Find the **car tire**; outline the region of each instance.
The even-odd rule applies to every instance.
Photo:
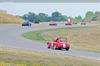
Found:
[[[50,49],[50,46],[48,46],[48,49]]]
[[[70,48],[66,48],[66,51],[70,50],[68,49]]]

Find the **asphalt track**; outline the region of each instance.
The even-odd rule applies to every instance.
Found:
[[[3,48],[13,48],[24,49],[28,50],[37,51],[50,52],[52,55],[52,53],[55,54],[59,54],[63,55],[61,54],[71,56],[82,57],[91,59],[100,60],[100,53],[93,52],[83,51],[73,50],[72,47],[69,51],[61,50],[63,51],[57,50],[48,49],[46,44],[47,43],[43,44],[39,42],[34,41],[26,39],[21,36],[23,33],[35,30],[41,30],[53,28],[60,28],[64,26],[62,26],[52,27],[45,24],[41,25],[42,24],[38,25],[34,25],[31,27],[23,27],[20,25],[15,25],[11,24],[13,25],[7,24],[3,25],[5,24],[0,24],[0,47]],[[76,27],[75,25],[74,27]]]

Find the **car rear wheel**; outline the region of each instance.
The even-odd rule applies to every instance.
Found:
[[[68,49],[70,48],[66,48],[66,51],[70,50]]]
[[[50,49],[50,46],[48,46],[48,49]]]

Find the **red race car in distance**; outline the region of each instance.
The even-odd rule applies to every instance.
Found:
[[[65,25],[70,25],[71,27],[72,23],[73,22],[66,22]]]
[[[64,40],[60,39],[62,38],[58,38],[54,41],[50,40],[51,41],[47,42],[48,48],[61,50],[64,49],[66,49],[68,51],[70,48],[70,43],[68,39]]]
[[[49,26],[57,26],[57,23],[55,22],[51,22],[50,21]]]

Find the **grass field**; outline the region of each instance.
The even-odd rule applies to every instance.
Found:
[[[48,40],[53,39],[53,40],[58,36],[65,38],[68,37],[70,39],[71,47],[72,49],[83,50],[87,50],[85,51],[89,50],[88,51],[100,52],[100,25],[96,26],[88,27],[74,27],[66,28],[54,29],[42,30],[38,31],[34,31],[26,33],[23,34],[23,35],[25,38],[38,41],[42,41],[47,42]]]
[[[82,58],[77,57],[67,56],[60,54],[49,53],[43,52],[39,52],[33,51],[35,52],[31,51],[19,49],[15,49],[5,48],[0,48],[0,65],[3,66],[1,65],[6,66],[100,66],[100,61],[90,59]]]
[[[4,13],[0,12],[0,24],[20,24],[24,21],[22,19],[12,15],[7,13]]]

